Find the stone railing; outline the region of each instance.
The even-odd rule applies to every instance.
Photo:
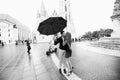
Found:
[[[120,43],[120,38],[100,38],[99,42],[111,42],[116,43]]]
[[[102,42],[104,41],[100,41],[98,42],[92,42],[91,45],[97,47],[99,47],[109,49],[116,50],[120,50],[120,42],[118,41],[108,41]]]

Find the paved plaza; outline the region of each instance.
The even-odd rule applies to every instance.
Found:
[[[31,54],[29,55],[26,53],[27,49],[25,45],[17,45],[19,46],[11,45],[7,45],[3,47],[0,47],[0,80],[67,80],[63,75],[59,74],[58,69],[53,60],[52,57],[49,57],[45,54],[48,49],[48,43],[41,43],[37,44],[31,44],[31,49],[32,47]],[[120,52],[118,51],[105,49],[97,48],[93,47],[88,44],[88,42],[76,42],[78,43],[73,43],[72,46],[73,53],[71,59],[72,64],[74,67],[73,71],[77,76],[83,80],[120,80],[120,67],[119,69],[120,60],[119,56],[113,55],[108,55],[111,54],[117,54]]]

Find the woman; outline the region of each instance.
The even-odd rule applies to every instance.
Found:
[[[67,72],[66,70],[67,74],[68,75],[69,75],[73,72],[72,71],[73,68],[70,60],[71,54],[72,56],[71,43],[71,34],[68,32],[66,32],[66,35],[64,37],[63,45],[65,49],[65,64],[66,62]]]

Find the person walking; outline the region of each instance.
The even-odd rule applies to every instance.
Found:
[[[26,44],[27,42],[27,50],[28,54],[30,54],[31,46],[30,47],[30,43],[27,39]]]

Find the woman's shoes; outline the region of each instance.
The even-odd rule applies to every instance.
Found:
[[[72,73],[72,71],[70,71],[65,75],[70,76]]]
[[[74,67],[71,68],[73,69],[69,71],[65,69],[63,69],[64,74],[67,74],[65,75],[70,76],[72,74]],[[60,67],[59,72],[61,75],[62,73],[62,71]]]
[[[69,72],[68,70],[67,76],[70,76],[72,74],[74,67],[72,65],[72,68]]]
[[[74,69],[73,65],[72,68],[73,69]]]
[[[67,73],[66,69],[63,70],[65,74]]]
[[[71,75],[73,71],[72,70],[70,71],[66,71],[66,69],[64,69],[64,73],[68,76],[70,76]]]
[[[70,71],[70,75],[72,72],[74,71]]]

